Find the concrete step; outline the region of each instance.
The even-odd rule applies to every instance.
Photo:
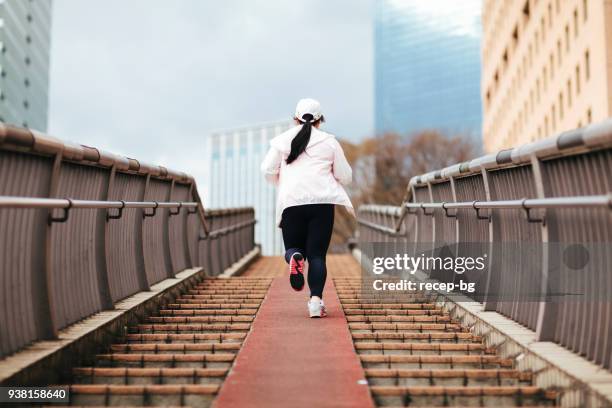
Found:
[[[361,354],[360,358],[365,368],[417,369],[480,369],[513,368],[513,360],[487,355],[400,355],[368,354]]]
[[[437,386],[421,387],[389,386],[372,386],[371,391],[376,403],[380,406],[482,406],[498,406],[502,405],[513,406],[552,406],[558,393],[537,387],[528,386],[522,387],[511,386],[505,387],[441,387]]]
[[[179,353],[188,354],[196,354],[204,352],[211,353],[234,353],[238,351],[242,345],[242,342],[214,343],[178,343],[162,344],[158,343],[144,344],[117,344],[111,345],[110,350],[114,353],[126,353],[175,354]]]
[[[180,324],[203,323],[209,324],[216,323],[249,323],[254,320],[254,316],[157,316],[146,319],[148,322],[158,324]]]
[[[172,303],[168,304],[166,309],[214,309],[257,309],[260,303],[220,303],[217,302],[213,303],[204,303],[188,304]]]
[[[354,341],[387,342],[385,341],[404,342],[441,343],[482,343],[482,337],[468,332],[427,332],[423,333],[415,332],[401,332],[377,331],[375,332],[352,332],[351,334]]]
[[[532,385],[532,373],[509,369],[471,369],[465,370],[451,369],[447,370],[439,369],[430,370],[424,369],[366,369],[365,371],[368,381],[371,385],[392,386],[435,386],[454,387],[463,386],[467,387],[480,386],[527,386]]]
[[[211,369],[213,368],[120,368],[87,367],[83,368],[75,368],[73,371],[75,381],[82,384],[96,384],[139,385],[158,384],[156,385],[199,384],[221,384],[229,370],[225,368]]]
[[[71,405],[129,406],[182,406],[187,405],[201,407],[209,407],[218,391],[219,385],[96,385],[89,385],[79,384],[70,386]]]
[[[402,309],[417,310],[427,310],[438,309],[435,304],[431,303],[371,303],[356,302],[352,303],[343,303],[342,305],[344,310],[357,309],[368,309],[389,310]]]
[[[266,290],[262,289],[263,290],[241,289],[193,289],[188,292],[188,294],[213,295],[255,295],[260,296],[264,295],[265,297]]]
[[[188,354],[158,354],[136,353],[110,353],[96,355],[97,364],[101,367],[123,367],[146,368],[229,368],[235,357],[236,353],[210,353]]]
[[[167,332],[182,333],[193,333],[195,334],[204,332],[213,333],[217,333],[243,331],[244,332],[248,331],[250,327],[250,323],[218,323],[214,324],[196,323],[191,324],[141,324],[130,328],[130,331],[141,333],[163,333]]]
[[[160,310],[159,315],[162,316],[240,316],[254,316],[257,312],[257,308],[247,309],[242,309],[228,308],[226,309],[164,309]]]
[[[196,299],[180,297],[175,300],[174,303],[179,304],[218,304],[224,300],[220,299]],[[234,304],[256,304],[261,301],[258,299],[230,299],[231,303]]]
[[[423,343],[401,342],[355,342],[354,344],[358,353],[363,354],[379,354],[388,355],[392,354],[411,355],[472,355],[495,354],[495,349],[487,349],[482,343]]]
[[[128,334],[126,337],[126,341],[133,343],[216,343],[232,343],[236,342],[241,343],[246,338],[247,332],[230,332],[228,333],[184,333],[180,334],[172,333],[142,333]]]
[[[347,321],[350,323],[421,323],[452,323],[451,318],[447,315],[443,316],[429,315],[395,315],[389,314],[387,315],[375,315],[371,316],[363,315],[351,315],[347,316]]]
[[[379,332],[415,332],[419,333],[428,332],[466,332],[468,331],[459,324],[445,323],[349,323],[349,329],[354,333]]]
[[[229,300],[229,299],[238,301],[253,300],[263,300],[265,295],[254,294],[242,295],[228,295],[206,294],[185,294],[181,296],[181,298],[198,299],[216,299]]]
[[[372,309],[350,308],[344,308],[345,315],[350,316],[356,315],[373,316],[414,316],[418,315],[429,316],[447,316],[448,314],[444,312],[440,309]]]

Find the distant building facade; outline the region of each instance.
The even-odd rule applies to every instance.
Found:
[[[39,130],[46,131],[48,119],[50,41],[52,10],[52,0],[0,0],[0,121]]]
[[[481,32],[480,17],[481,7],[480,0],[465,0],[441,4],[430,0],[376,0],[375,5],[375,126],[377,134],[392,131],[404,134],[426,129],[437,129],[451,133],[471,134],[480,143],[481,127],[480,76],[480,40]]]
[[[204,180],[204,205],[209,208],[235,207],[250,206],[255,208],[257,223],[255,228],[256,242],[261,243],[263,255],[280,255],[284,252],[281,232],[275,223],[276,209],[276,194],[275,187],[266,181],[260,170],[260,165],[269,147],[269,140],[293,126],[293,121],[286,120],[215,132],[208,137],[205,150],[205,161],[208,165],[207,173]]]
[[[485,150],[493,151],[518,145],[582,126],[612,116],[612,0],[533,0],[509,1],[485,0],[483,4],[482,95],[484,113],[483,128]]]

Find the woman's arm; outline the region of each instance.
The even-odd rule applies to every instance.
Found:
[[[332,168],[333,168],[333,175],[341,184],[346,185],[351,183],[352,179],[352,170],[345,156],[342,148],[339,142],[334,139],[334,160]]]
[[[282,155],[280,151],[273,147],[270,147],[261,165],[261,169],[262,173],[264,173],[266,180],[274,184],[278,184],[279,178],[280,168],[282,159]]]

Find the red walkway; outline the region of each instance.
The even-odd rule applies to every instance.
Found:
[[[276,277],[254,322],[252,330],[236,359],[235,365],[222,387],[215,404],[216,408],[246,407],[372,407],[367,385],[357,383],[365,378],[363,370],[354,350],[348,327],[330,278],[323,296],[330,316],[322,319],[311,319],[307,317],[306,298],[307,288],[298,294],[290,288],[287,277]]]

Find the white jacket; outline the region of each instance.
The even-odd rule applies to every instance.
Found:
[[[327,133],[313,127],[307,148],[298,158],[288,165],[286,161],[291,149],[291,142],[301,128],[300,124],[277,136],[270,141],[270,148],[261,165],[261,170],[265,175],[266,179],[278,186],[276,221],[279,227],[283,210],[288,207],[307,204],[316,204],[327,203],[344,205],[354,217],[354,211],[351,201],[341,184],[349,184],[352,179],[352,170],[345,157],[341,146],[332,134]]]

